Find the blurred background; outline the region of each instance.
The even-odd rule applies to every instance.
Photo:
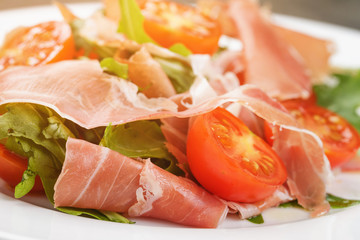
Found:
[[[260,2],[270,5],[274,12],[311,19],[346,26],[360,30],[360,0],[260,0]],[[47,4],[51,4],[52,0],[0,0],[0,10],[27,6]],[[100,0],[58,0],[58,1],[67,3],[84,2],[95,2]],[[184,2],[193,2],[193,0],[181,0]]]

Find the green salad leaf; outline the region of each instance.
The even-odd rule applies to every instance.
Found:
[[[185,45],[180,43],[177,43],[173,45],[168,49],[171,51],[175,53],[179,54],[183,56],[188,56],[192,54],[192,53]]]
[[[168,151],[165,145],[165,139],[158,123],[154,121],[137,121],[115,126],[109,126],[106,128],[104,136],[101,142],[101,145],[109,148],[131,158],[144,158],[142,159],[150,158],[156,164],[162,168],[177,175],[183,175],[182,171],[176,166],[176,160]]]
[[[259,215],[248,218],[246,219],[249,221],[255,224],[263,224],[264,222],[263,216],[260,214]]]
[[[358,200],[351,200],[345,199],[335,196],[331,194],[327,194],[327,198],[326,198],[329,203],[331,207],[331,208],[335,209],[344,208],[352,206],[359,204],[360,204],[360,201]]]
[[[107,57],[109,58],[104,58],[100,63],[100,65],[104,71],[110,73],[114,74],[119,77],[123,79],[128,79],[128,65],[126,64],[121,63],[117,61],[113,58]]]
[[[135,0],[119,0],[120,6],[121,15],[121,19],[118,28],[118,32],[122,33],[128,38],[137,42],[141,44],[150,42],[156,44],[154,40],[146,33],[143,26],[144,22],[144,18],[138,5]]]
[[[329,203],[331,208],[335,209],[344,208],[360,204],[360,200],[351,200],[338,197],[331,194],[327,194],[326,199]],[[292,207],[301,208],[303,207],[299,204],[298,204],[297,200],[295,200],[285,203],[279,205],[279,207],[285,208]]]
[[[346,119],[360,132],[360,71],[355,72],[347,72],[337,73],[333,75],[333,80],[336,82],[330,85],[329,84],[315,85],[313,88],[319,105],[329,109],[330,110],[337,113]]]
[[[154,57],[154,61],[155,59],[160,65],[166,74],[169,78],[177,93],[182,93],[188,91],[193,83],[195,79],[195,76],[191,67],[191,66],[185,64],[179,61],[175,60],[162,58],[158,57]]]

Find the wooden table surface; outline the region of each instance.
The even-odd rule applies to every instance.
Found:
[[[360,30],[360,0],[259,0],[263,3],[271,5],[274,12],[279,13],[296,16],[317,20],[355,28]],[[0,0],[0,10],[5,9],[28,6],[34,5],[51,4],[53,0]],[[98,0],[61,0],[59,1],[69,3],[76,2],[100,1]],[[179,1],[192,2],[195,0],[180,0]]]

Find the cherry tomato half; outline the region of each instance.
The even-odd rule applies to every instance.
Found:
[[[194,121],[188,133],[187,146],[187,155],[190,168],[194,176],[204,188],[226,200],[241,202],[254,202],[265,198],[273,193],[278,186],[284,183],[287,177],[287,173],[284,165],[277,155],[268,144],[249,130],[243,122],[227,111],[222,108],[218,108],[211,112],[197,117]]]
[[[327,109],[305,100],[291,100],[283,102],[283,104],[298,121],[300,125],[318,135],[323,142],[325,154],[328,158],[331,166],[333,168],[346,162],[355,156],[360,146],[360,137],[356,130],[343,118]],[[269,139],[269,137],[272,133],[265,131],[266,138]]]
[[[144,27],[149,36],[162,46],[168,48],[177,43],[182,43],[193,53],[210,54],[214,53],[218,48],[218,42],[221,35],[220,25],[217,20],[211,18],[205,15],[193,7],[169,1],[161,0],[140,0],[138,3],[145,18]]]
[[[5,148],[5,146],[0,144],[0,178],[4,180],[10,187],[14,188],[17,184],[21,182],[23,173],[27,169],[27,165],[28,163],[27,159],[18,155],[13,153]],[[36,177],[35,184],[32,190],[33,191],[42,191],[43,189],[41,181],[39,177]]]
[[[75,46],[71,30],[67,23],[51,21],[42,23],[29,27],[19,28],[8,34],[4,44],[0,50],[0,71],[10,66],[22,65],[35,66],[41,64],[50,63],[73,58],[75,53]]]

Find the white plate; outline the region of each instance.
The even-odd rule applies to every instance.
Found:
[[[256,239],[260,238],[273,239],[329,239],[336,240],[360,238],[360,229],[357,225],[360,221],[360,205],[340,211],[334,211],[324,217],[309,219],[307,212],[297,209],[272,209],[265,211],[263,215],[267,224],[257,225],[244,221],[240,221],[234,217],[229,218],[216,229],[197,229],[184,227],[155,220],[137,219],[136,225],[129,225],[95,220],[87,218],[68,215],[52,210],[48,203],[43,198],[34,196],[26,197],[21,200],[15,200],[2,181],[0,181],[0,239],[108,239],[112,238],[121,239],[210,239]],[[281,24],[316,36],[332,40],[337,44],[337,53],[331,61],[336,66],[360,68],[360,49],[358,45],[360,41],[360,32],[346,28],[287,16],[276,16],[275,20]],[[6,32],[20,25],[31,25],[42,21],[62,19],[55,7],[49,6],[0,11],[0,43]],[[360,174],[348,177],[338,178],[341,186],[334,187],[335,191],[344,190],[348,197],[354,197],[360,199],[360,195],[352,195],[352,190],[346,181],[357,182],[356,186],[360,186]],[[72,4],[71,8],[81,17],[85,17],[100,6],[96,4]]]

